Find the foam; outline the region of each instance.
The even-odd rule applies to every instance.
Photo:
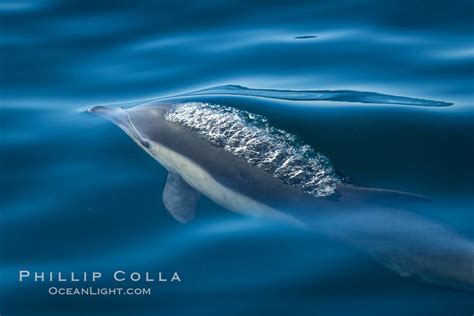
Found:
[[[165,119],[169,121],[189,128],[214,145],[223,148],[232,154],[245,160],[251,165],[263,170],[282,180],[283,182],[304,192],[318,197],[327,196],[333,194],[337,185],[342,182],[341,178],[337,175],[328,158],[298,140],[296,136],[271,126],[265,117],[245,111],[219,105],[196,102],[175,104],[166,114]]]

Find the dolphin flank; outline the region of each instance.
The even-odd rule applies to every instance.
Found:
[[[397,204],[423,200],[420,196],[397,191],[353,186],[336,172],[328,158],[302,143],[294,136],[271,126],[264,117],[248,112],[218,105],[194,102],[174,104],[153,102],[127,109],[118,107],[98,106],[91,107],[88,111],[108,119],[118,126],[169,172],[163,195],[163,203],[172,216],[180,222],[185,223],[193,219],[198,199],[203,195],[225,208],[244,215],[271,218],[288,222],[306,229],[350,244],[367,253],[390,269],[404,276],[415,276],[429,281],[470,289],[474,289],[474,246],[472,242],[434,222],[412,213],[393,207]]]

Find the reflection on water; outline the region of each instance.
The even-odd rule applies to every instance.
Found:
[[[205,199],[200,201],[195,222],[182,226],[171,218],[162,206],[161,195],[167,172],[108,122],[77,111],[83,107],[103,103],[133,102],[178,95],[172,102],[209,102],[266,116],[272,125],[294,134],[329,158],[337,168],[360,185],[400,190],[423,195],[432,202],[408,207],[409,211],[452,228],[464,237],[474,239],[472,206],[474,142],[472,74],[473,70],[471,1],[440,2],[354,1],[288,3],[278,1],[272,4],[203,2],[182,5],[134,1],[126,3],[8,1],[0,5],[1,96],[0,121],[1,143],[0,306],[4,315],[26,315],[181,314],[230,315],[253,314],[344,315],[356,313],[367,315],[466,315],[474,310],[472,293],[398,277],[355,250],[337,242],[280,225],[236,216]],[[154,286],[153,297],[50,297],[46,286],[16,282],[18,269],[49,271],[180,271],[183,283]],[[262,98],[262,91],[227,85],[239,85],[274,94],[276,89],[318,93],[320,101],[296,101],[293,93],[286,100]],[[398,105],[405,102],[430,103],[431,107]],[[383,104],[388,95],[392,104]],[[103,286],[114,286],[104,279]]]

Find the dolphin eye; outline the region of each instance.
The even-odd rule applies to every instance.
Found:
[[[140,139],[140,141],[141,145],[145,147],[145,148],[149,148],[150,146],[149,142],[143,139]]]

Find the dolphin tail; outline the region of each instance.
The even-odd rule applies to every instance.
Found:
[[[310,224],[314,230],[336,240],[347,243],[368,254],[386,267],[404,277],[411,276],[435,283],[447,285],[465,289],[474,290],[474,243],[443,226],[419,215],[403,210],[364,204],[357,206],[330,211],[325,218],[320,218]]]

